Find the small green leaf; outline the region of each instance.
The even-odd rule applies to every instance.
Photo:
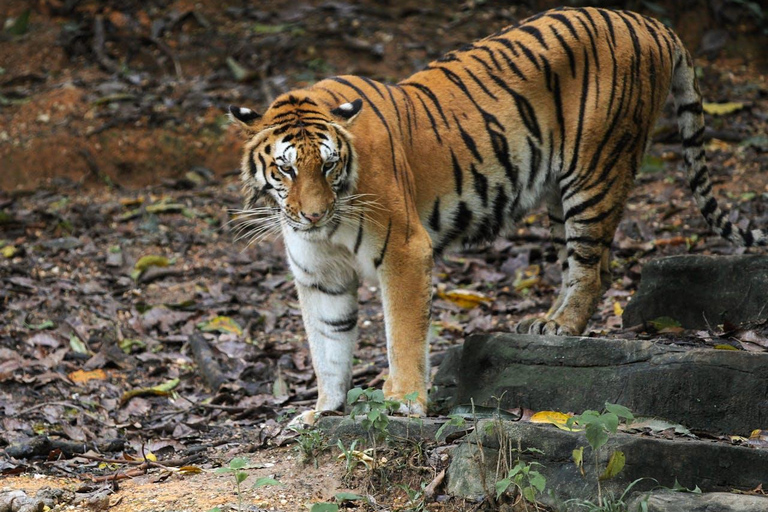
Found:
[[[583,454],[584,448],[583,446],[573,450],[572,455],[573,460],[575,464],[578,468],[581,468],[583,464]]]
[[[228,465],[230,469],[241,469],[245,467],[250,464],[249,459],[242,457],[235,457],[230,461],[229,465]]]
[[[624,454],[620,451],[614,451],[611,455],[608,463],[604,472],[600,475],[599,480],[607,480],[612,478],[616,476],[624,468],[626,459]]]
[[[69,342],[71,349],[75,352],[82,354],[88,354],[89,352],[85,345],[75,334],[71,334]]]
[[[416,391],[413,392],[405,395],[404,398],[407,402],[415,402],[420,394]]]
[[[608,434],[602,424],[596,423],[589,423],[585,429],[585,434],[588,442],[593,450],[597,450],[604,445],[608,440]]]
[[[355,404],[364,392],[363,388],[353,388],[348,391],[347,396],[347,404],[351,405]]]
[[[605,407],[607,411],[614,414],[620,418],[622,418],[630,422],[634,420],[634,416],[630,410],[624,406],[616,404],[613,404],[606,402]]]
[[[651,325],[658,331],[670,328],[678,328],[682,327],[680,322],[670,317],[664,316],[650,321]]]
[[[36,331],[43,330],[51,329],[55,328],[55,323],[50,320],[46,320],[38,324],[25,324],[24,326],[28,329]]]
[[[365,500],[366,498],[360,495],[353,493],[347,492],[336,493],[335,498],[337,502],[342,503],[345,501],[350,501]]]
[[[326,503],[316,503],[311,506],[310,512],[338,512],[339,510],[338,505],[330,503]]]
[[[497,499],[507,490],[512,483],[511,478],[507,478],[500,480],[495,483],[496,495]]]
[[[179,385],[180,381],[179,377],[167,381],[159,385],[151,387],[151,389],[161,392],[169,392]],[[229,466],[232,467],[234,466]]]
[[[257,488],[265,486],[282,486],[282,483],[272,478],[266,477],[261,477],[256,480],[252,488]]]
[[[238,471],[235,474],[236,480],[238,484],[242,483],[244,481],[248,478],[248,474],[246,472]]]
[[[539,492],[543,491],[546,485],[546,478],[542,474],[537,471],[533,471],[529,473],[529,481],[530,485],[537,489]]]

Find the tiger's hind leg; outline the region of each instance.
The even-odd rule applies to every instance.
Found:
[[[603,292],[610,284],[610,246],[622,213],[634,175],[632,171],[637,165],[635,159],[631,157],[622,162],[618,162],[607,179],[574,179],[570,182],[563,180],[562,208],[565,231],[565,260],[562,265],[568,270],[563,273],[563,290],[550,311],[545,317],[526,322],[518,327],[518,331],[533,334],[578,335],[583,332]]]
[[[564,301],[567,293],[568,271],[568,266],[566,246],[566,239],[563,207],[560,193],[557,185],[553,185],[545,197],[550,227],[550,232],[551,238],[557,252],[558,259],[562,267],[562,276],[561,289],[556,299],[544,317],[546,319],[550,318],[560,307]],[[532,324],[540,319],[534,317],[521,321],[516,328],[516,332],[521,333],[528,333]]]

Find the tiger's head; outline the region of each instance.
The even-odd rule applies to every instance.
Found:
[[[277,98],[262,116],[248,108],[229,106],[231,120],[240,126],[247,139],[241,166],[241,176],[245,197],[245,215],[264,213],[276,224],[284,223],[297,232],[312,236],[322,233],[323,228],[340,223],[339,210],[343,210],[344,202],[356,188],[357,176],[356,156],[352,144],[352,137],[347,128],[355,121],[362,107],[361,99],[335,106],[330,106],[298,93],[289,93]],[[257,207],[256,202],[263,197],[269,205],[266,209]]]

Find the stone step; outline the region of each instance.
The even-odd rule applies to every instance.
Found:
[[[641,510],[641,503],[645,502],[647,507],[646,512],[768,512],[768,496],[761,496],[726,493],[709,493],[697,494],[666,491],[667,492],[655,492],[642,495],[632,500],[628,507],[629,511]]]
[[[670,317],[678,321],[685,328],[704,329],[728,322],[735,325],[768,320],[768,256],[762,255],[709,256],[703,255],[682,255],[655,259],[644,265],[639,289],[626,307],[622,318],[625,327],[640,325],[660,317]]]
[[[606,401],[626,406],[636,415],[662,418],[694,429],[723,434],[748,436],[751,430],[768,427],[768,353],[760,353],[706,349],[686,349],[647,341],[506,334],[470,336],[463,346],[455,348],[446,355],[434,380],[434,391],[430,398],[438,410],[446,411],[456,404],[471,404],[508,409],[519,407],[540,411],[545,410],[579,413],[589,409],[601,410]]]
[[[622,451],[627,459],[624,470],[613,479],[602,482],[604,495],[610,492],[619,497],[631,482],[644,477],[631,491],[647,491],[661,486],[672,488],[676,480],[683,487],[694,489],[697,485],[702,491],[751,490],[768,480],[768,451],[758,450],[728,444],[685,439],[668,440],[623,433],[614,434],[600,450],[596,469],[594,456],[583,433],[566,431],[547,425],[486,419],[478,422],[475,432],[469,436],[454,450],[447,474],[447,492],[452,495],[473,498],[493,492],[495,482],[506,476],[499,458],[513,466],[518,455],[510,450],[519,446],[524,450],[530,448],[541,450],[543,454],[522,454],[521,460],[538,462],[543,465],[534,467],[546,477],[546,488],[553,494],[540,497],[543,503],[554,506],[568,499],[584,499],[595,501],[597,496],[597,475],[605,468],[611,453],[616,450]],[[584,452],[584,476],[572,461],[572,451],[586,445]],[[687,511],[687,508],[657,509]],[[768,507],[768,499],[763,503]]]

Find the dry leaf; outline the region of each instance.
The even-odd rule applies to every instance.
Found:
[[[471,309],[479,306],[485,303],[491,303],[492,299],[481,293],[473,290],[457,289],[449,291],[438,289],[437,293],[438,297],[452,302],[462,308],[467,309]]]
[[[703,109],[707,114],[719,116],[726,115],[739,111],[745,107],[744,103],[738,102],[716,103],[711,103],[703,102]]]
[[[100,369],[90,371],[78,370],[72,372],[68,374],[69,379],[76,383],[82,383],[87,382],[91,380],[105,380],[107,376],[104,370]]]

